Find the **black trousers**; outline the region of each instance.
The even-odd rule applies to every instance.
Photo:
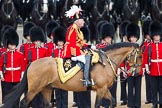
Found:
[[[138,107],[136,108],[141,107],[141,84],[142,76],[140,75],[135,77],[133,76],[128,77],[127,82],[128,80],[128,107]]]
[[[117,88],[117,82],[114,82],[111,88],[109,88],[111,94],[113,98],[112,103],[113,105],[117,104],[116,94]],[[108,99],[104,99],[104,97],[101,101],[101,106],[108,108],[110,105],[110,101]]]
[[[9,82],[7,82],[1,81],[2,91],[2,104],[6,95],[7,96],[10,92],[11,94],[13,87],[17,85],[19,82],[13,82],[15,83]],[[19,103],[20,102],[16,103],[15,104],[13,107],[14,108],[19,108]]]
[[[145,73],[145,77],[146,89],[146,101],[152,101],[152,95],[151,97],[152,92],[150,88],[151,88],[151,84],[150,77],[147,73]]]
[[[120,74],[120,78],[121,90],[121,95],[120,100],[124,102],[127,102],[128,98],[127,97],[127,92],[126,88],[127,84],[127,79],[124,78],[123,73]]]
[[[91,108],[91,91],[85,91],[81,92],[74,92],[75,102],[77,103],[78,107],[79,108]]]
[[[68,91],[67,91],[60,89],[55,88],[56,102],[56,108],[68,108]]]
[[[150,76],[151,83],[152,95],[152,101],[153,105],[155,104],[159,104],[157,103],[162,104],[162,76]]]

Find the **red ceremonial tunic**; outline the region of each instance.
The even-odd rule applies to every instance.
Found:
[[[32,61],[34,61],[44,57],[48,57],[47,50],[47,48],[43,47],[31,47],[30,52],[31,50]]]
[[[56,49],[56,44],[52,42],[48,42],[50,43],[47,43],[43,46],[47,48],[47,52],[49,57],[52,56],[53,50]]]
[[[150,76],[162,76],[162,42],[156,43],[153,42],[149,45],[151,45],[151,53],[152,51],[151,56],[150,71]]]
[[[0,58],[2,54],[2,53],[7,51],[8,50],[4,47],[1,47],[0,50]]]
[[[26,66],[25,66],[26,68],[28,64],[27,60],[28,58],[28,54],[31,47],[34,47],[34,43],[25,43],[20,46],[20,51],[23,53]]]
[[[64,48],[56,48],[54,51],[54,53],[55,57],[62,58],[64,57]]]
[[[25,64],[23,54],[20,52],[16,50],[11,52],[9,51],[7,51],[7,52],[2,54],[0,61],[0,72],[1,70],[4,74],[4,75],[5,82],[20,82],[21,75],[22,71],[23,73],[25,69]],[[6,53],[7,59],[6,58],[6,63],[5,66],[6,64],[6,69],[5,74],[3,71],[4,60],[4,56]]]
[[[141,48],[143,53],[142,53],[142,67],[141,67],[141,70],[142,68],[145,68],[145,64],[147,64],[148,63],[148,59],[147,56],[148,56],[148,49],[151,41],[148,41],[146,40],[146,41],[145,40]],[[142,70],[141,71],[142,71]]]
[[[68,29],[66,35],[66,40],[64,54],[64,58],[70,58],[72,56],[78,56],[82,54],[81,50],[84,44],[83,41],[84,39],[83,34],[80,30],[76,24],[72,24]]]

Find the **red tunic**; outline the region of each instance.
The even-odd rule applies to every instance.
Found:
[[[20,47],[20,51],[23,53],[26,66],[26,68],[28,64],[27,60],[28,58],[28,54],[31,47],[34,47],[34,43],[24,43],[26,44],[22,44]]]
[[[43,46],[47,48],[47,52],[49,57],[52,56],[53,51],[56,47],[55,43],[51,42],[47,43]]]
[[[83,34],[80,30],[76,24],[72,24],[68,29],[66,35],[66,40],[64,54],[64,58],[68,58],[72,56],[78,56],[82,54],[81,50],[83,46],[84,43],[83,42],[84,39]]]
[[[6,62],[6,70],[4,74],[5,83],[6,82],[20,82],[21,75],[22,71],[23,73],[25,69],[25,64],[23,54],[20,52],[16,50],[13,52],[11,52],[7,51],[6,53],[7,57]],[[3,71],[4,59],[4,57],[5,53],[3,53],[1,58],[0,61],[0,71]]]
[[[147,59],[148,54],[148,50],[150,43],[150,41],[144,41],[144,42],[141,48],[142,48],[143,53],[142,56],[142,66],[141,71],[143,71],[142,67],[143,68],[145,68],[145,64],[149,63],[148,62],[148,57]]]
[[[8,50],[4,47],[0,48],[0,58],[2,54],[2,53],[7,51]]]
[[[162,42],[158,43],[151,42],[153,43],[149,44],[151,45],[151,49],[152,51],[151,56],[150,71],[150,76],[162,76]]]
[[[64,48],[61,49],[57,48],[54,50],[54,53],[55,57],[62,58],[64,57]]]
[[[47,48],[43,47],[37,47],[39,48],[33,47],[32,46],[30,50],[31,52],[32,60],[30,61],[34,61],[44,57],[48,57],[47,50]]]

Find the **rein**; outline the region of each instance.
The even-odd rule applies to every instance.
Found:
[[[6,12],[4,8],[5,7],[5,3],[2,4],[2,11],[7,18],[10,19],[11,18],[11,14],[12,14],[15,8],[14,9],[14,5],[12,1],[11,3],[7,3],[7,12]],[[11,8],[12,8],[10,12],[8,13],[10,14],[6,13],[8,12],[8,5],[11,4]]]

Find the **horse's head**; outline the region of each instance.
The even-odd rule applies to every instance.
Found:
[[[142,59],[142,50],[139,48],[135,48],[126,58],[126,59],[130,66],[130,70],[129,71],[130,73],[135,72],[139,73],[141,71]]]

